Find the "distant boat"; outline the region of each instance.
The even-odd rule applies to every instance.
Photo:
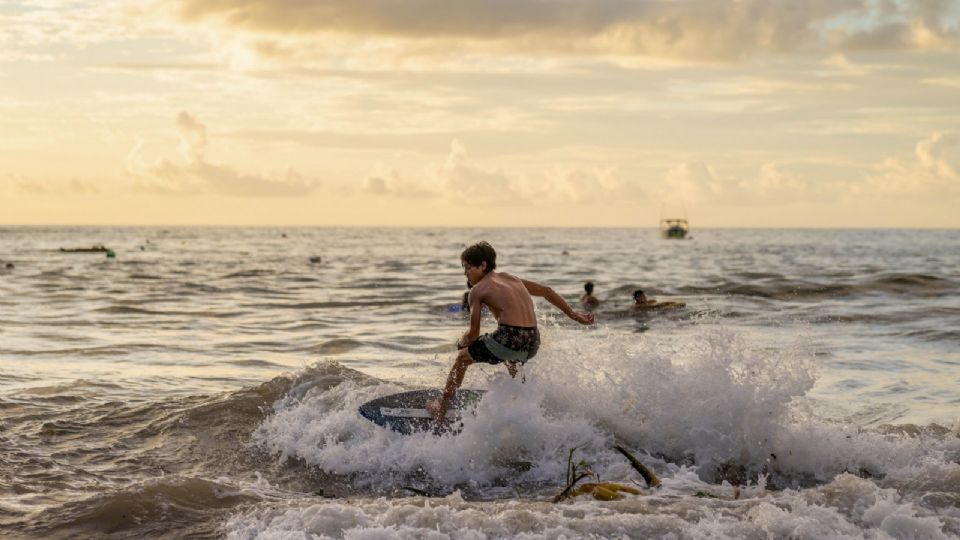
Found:
[[[683,239],[689,234],[689,225],[687,219],[683,218],[668,218],[660,220],[660,231],[663,238],[668,239]]]

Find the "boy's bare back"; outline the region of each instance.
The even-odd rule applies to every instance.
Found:
[[[491,271],[473,287],[469,296],[471,310],[475,309],[479,310],[481,303],[487,305],[499,323],[509,325],[523,327],[536,327],[537,323],[533,300],[523,280],[506,273]]]

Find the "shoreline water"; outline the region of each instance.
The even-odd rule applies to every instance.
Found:
[[[452,536],[665,536],[922,537],[960,536],[960,479],[959,342],[960,242],[949,232],[892,231],[702,230],[685,242],[660,241],[655,230],[616,229],[357,229],[271,228],[104,228],[104,238],[90,238],[86,228],[0,231],[0,258],[17,264],[0,275],[0,533],[12,537],[281,537],[309,533],[334,537],[421,536],[433,530]],[[464,243],[483,237],[498,247],[503,269],[546,281],[574,301],[587,278],[597,284],[599,328],[582,330],[540,311],[545,343],[525,385],[517,386],[495,369],[477,369],[467,383],[495,393],[461,434],[447,439],[406,437],[379,430],[354,414],[362,400],[404,389],[439,386],[465,321],[445,307],[459,301],[464,282],[456,258]],[[554,506],[544,502],[562,488],[567,451],[574,446],[605,480],[631,482],[638,476],[611,447],[613,441],[624,443],[664,480],[664,488],[610,503],[584,498]],[[632,314],[629,295],[638,285],[662,299],[683,299],[688,308],[656,314]],[[118,247],[116,261],[89,254],[57,254],[53,248],[94,243]],[[504,465],[519,456],[532,467],[520,473]],[[429,499],[399,489],[405,484],[438,496]]]

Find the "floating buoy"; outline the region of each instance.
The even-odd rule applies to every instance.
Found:
[[[116,257],[116,253],[111,249],[110,249],[106,251],[106,257],[109,258],[114,258]]]
[[[312,256],[310,257],[309,258],[309,262],[313,264],[317,264],[321,263],[321,259],[322,260],[320,256]]]

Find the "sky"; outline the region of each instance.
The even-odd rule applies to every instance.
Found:
[[[656,227],[661,217],[687,217],[693,227],[960,227],[960,1],[949,0],[0,0],[0,225],[163,225]]]

